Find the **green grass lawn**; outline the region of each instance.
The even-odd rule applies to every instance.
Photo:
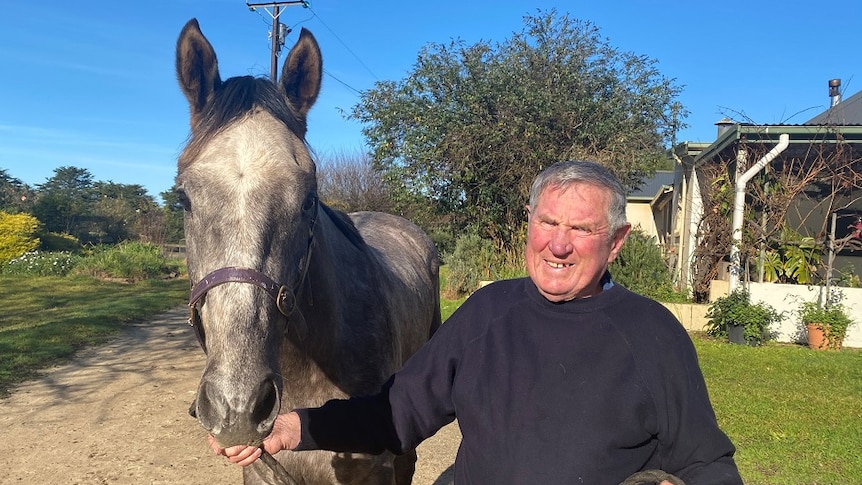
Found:
[[[851,349],[834,352],[813,351],[801,346],[776,344],[755,348],[734,345],[692,335],[719,422],[738,448],[737,460],[746,484],[862,484],[862,351]],[[70,358],[78,348],[98,344],[120,331],[126,322],[139,320],[184,303],[188,295],[187,279],[141,281],[134,284],[110,283],[89,278],[0,276],[0,396],[21,380],[34,377],[38,370]],[[464,301],[442,299],[441,304],[443,319],[447,318]]]
[[[131,284],[106,282],[87,277],[45,277],[0,275],[0,367],[0,397],[8,392],[11,385],[35,376],[38,370],[68,359],[80,348],[101,343],[121,331],[125,322],[139,320],[184,303],[188,297],[189,285],[187,279],[157,280],[146,280]]]
[[[709,340],[696,335],[694,340],[719,423],[738,448],[737,460],[746,484],[843,484],[862,483],[862,363],[862,350],[846,349],[839,352],[813,351],[804,346],[776,344],[753,348]]]

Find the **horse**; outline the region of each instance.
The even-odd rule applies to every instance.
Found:
[[[319,406],[329,399],[372,394],[440,327],[439,258],[433,242],[413,223],[394,215],[377,212],[359,212],[348,215],[330,208],[317,195],[316,166],[306,141],[307,116],[321,89],[322,61],[319,45],[310,31],[305,28],[285,59],[279,83],[262,77],[240,76],[221,81],[215,51],[193,18],[183,27],[176,45],[176,69],[179,85],[190,106],[190,135],[177,161],[176,193],[183,208],[190,290],[190,319],[207,358],[190,412],[223,448],[239,444],[257,446],[270,433],[277,415],[300,407]],[[322,451],[276,453],[275,460],[297,483],[316,484],[343,483],[410,484],[415,467],[416,450],[402,455],[341,454]],[[245,485],[277,481],[259,460],[242,471]]]

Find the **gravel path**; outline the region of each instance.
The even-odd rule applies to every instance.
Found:
[[[204,432],[187,413],[205,360],[186,322],[187,314],[184,307],[161,315],[151,321],[130,326],[124,335],[105,345],[83,351],[71,363],[48,370],[42,377],[19,386],[9,398],[0,401],[0,484],[34,484],[41,483],[87,485],[142,484],[158,485],[167,484],[209,485],[242,483],[240,469],[213,455],[206,444]],[[414,485],[451,485],[453,476],[451,466],[461,437],[454,423],[421,445]]]

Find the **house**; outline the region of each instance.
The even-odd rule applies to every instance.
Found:
[[[851,239],[862,216],[862,91],[841,102],[838,92],[840,81],[834,80],[829,83],[832,106],[805,123],[796,125],[756,125],[724,119],[718,123],[717,139],[710,143],[685,142],[673,147],[673,154],[676,164],[673,192],[675,214],[667,240],[675,242],[679,260],[677,278],[697,296],[708,294],[711,280],[728,279],[731,289],[740,281],[762,281],[787,255],[763,241],[781,241],[799,248],[801,239],[818,244],[829,240],[829,235],[834,233],[834,240]],[[834,254],[833,269],[846,276],[862,274],[862,245],[850,244]],[[764,235],[760,245],[751,240],[742,241],[743,234],[759,234]],[[774,231],[785,226],[793,230],[778,237]],[[728,226],[727,221],[732,213],[732,224]],[[781,219],[769,219],[777,213]]]
[[[665,246],[669,243],[668,239],[672,231],[674,211],[672,203],[673,199],[674,171],[668,170],[658,170],[651,178],[644,180],[641,186],[627,196],[626,212],[627,220],[631,223],[633,228],[638,228],[646,235],[655,238],[660,245]]]

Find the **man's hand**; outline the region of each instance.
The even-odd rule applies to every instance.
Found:
[[[212,435],[208,435],[208,439],[211,449],[218,455],[224,456],[232,463],[245,467],[255,462],[262,455],[262,449],[273,455],[279,451],[294,449],[299,444],[301,436],[301,424],[298,416],[294,411],[277,417],[270,435],[265,438],[261,447],[256,447],[241,445],[223,448]]]
[[[208,435],[208,440],[211,448],[216,454],[225,456],[230,462],[244,467],[250,465],[260,457],[263,450],[259,447],[244,446],[244,445],[222,448],[220,446],[212,435]]]

